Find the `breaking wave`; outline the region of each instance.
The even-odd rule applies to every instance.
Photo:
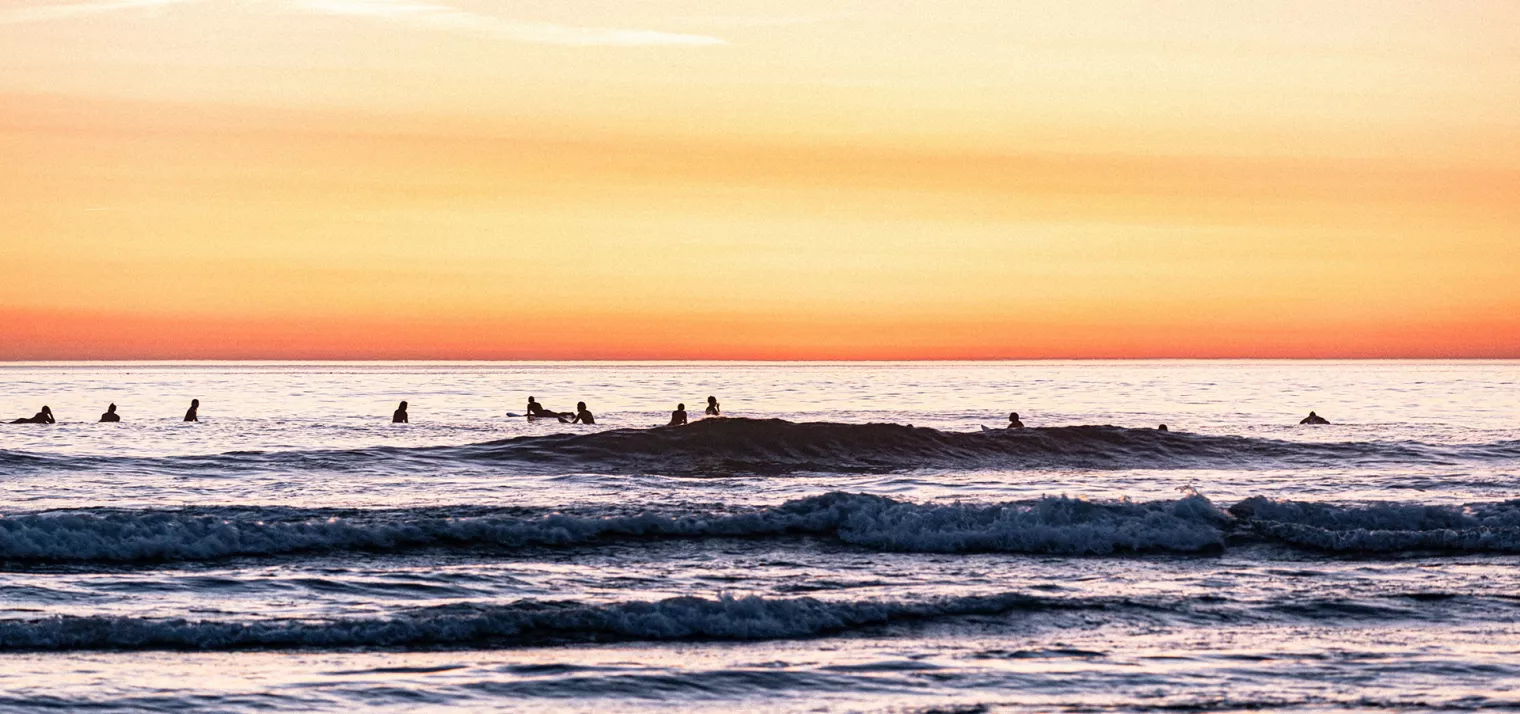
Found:
[[[883,552],[1093,555],[1157,553],[1208,553],[1257,542],[1346,554],[1380,554],[1423,551],[1475,553],[1520,553],[1520,500],[1452,506],[1386,503],[1343,505],[1251,498],[1223,510],[1201,495],[1152,502],[1098,501],[1059,497],[1000,503],[916,503],[871,495],[834,492],[758,509],[703,512],[606,512],[566,513],[529,509],[408,509],[388,511],[234,508],[134,511],[95,510],[0,516],[0,561],[100,563],[166,562],[326,552],[384,552],[426,548],[477,548],[504,551],[526,548],[589,546],[628,539],[816,537]]]
[[[791,501],[775,507],[729,513],[658,513],[579,515],[549,512],[450,516],[436,509],[336,513],[295,509],[228,509],[168,511],[80,511],[0,517],[0,560],[55,562],[181,561],[322,551],[382,551],[434,547],[488,547],[506,549],[540,546],[571,546],[626,538],[820,536],[883,551],[955,553],[972,552],[1046,553],[1079,555],[1124,552],[1193,552],[1223,547],[1222,526],[1232,518],[1200,496],[1160,502],[1096,502],[1060,497],[990,505],[911,503],[878,496],[837,492]]]
[[[256,648],[418,647],[525,643],[549,639],[684,640],[753,640],[802,638],[907,620],[1000,613],[1022,608],[1057,607],[1059,603],[1019,594],[952,598],[918,603],[878,601],[831,602],[808,598],[784,599],[679,597],[654,602],[636,601],[606,605],[528,600],[499,605],[453,605],[417,610],[386,618],[327,621],[273,620],[239,622],[119,617],[57,617],[34,620],[0,620],[0,650],[105,649],[223,649]]]

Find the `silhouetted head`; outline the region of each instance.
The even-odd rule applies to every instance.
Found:
[[[198,407],[200,403],[198,399],[192,399],[191,406],[194,407]]]
[[[710,406],[712,404],[716,404],[717,400],[716,400],[715,396],[710,396],[707,398],[707,402]]]
[[[585,411],[587,407],[585,402],[582,401],[577,403],[576,407],[578,411]]]
[[[1314,417],[1318,415],[1313,411],[1311,411],[1309,415],[1310,417]]]
[[[402,410],[406,410],[408,406],[408,402],[404,400],[400,402],[399,407]]]
[[[1163,423],[1158,426],[1157,430],[1165,432],[1169,430],[1166,424]]]
[[[677,410],[682,411],[686,410],[684,403],[679,403],[677,409]]]
[[[1015,421],[1019,420],[1019,416],[1017,412],[1011,412],[1009,418],[1010,421]]]
[[[115,413],[117,409],[117,405],[110,403],[107,410],[108,413]]]
[[[49,414],[51,414],[51,411],[49,406],[45,405],[41,407],[41,412]]]

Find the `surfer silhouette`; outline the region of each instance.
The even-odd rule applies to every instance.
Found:
[[[594,416],[588,409],[585,402],[577,402],[576,408],[577,410],[571,423],[578,423],[592,425],[596,424]]]
[[[1157,430],[1163,432],[1168,432],[1169,430],[1165,423],[1158,425]]]
[[[568,422],[567,415],[548,410],[541,404],[537,402],[533,396],[529,396],[526,409],[528,419],[533,420],[543,418],[551,418],[556,419],[563,423]]]
[[[668,426],[675,426],[686,425],[688,421],[686,409],[684,403],[680,403],[677,408],[672,414],[671,420]]]
[[[110,403],[106,412],[101,415],[99,422],[105,423],[109,422],[113,423],[122,421],[120,417],[117,413],[117,405]]]
[[[408,408],[408,401],[401,401],[398,408],[393,413],[392,423],[409,423]]]
[[[56,420],[49,406],[44,405],[39,412],[32,417],[13,420],[11,424],[55,424]]]
[[[708,416],[721,416],[720,407],[718,402],[715,396],[709,396],[707,399],[707,405],[704,413]]]
[[[183,419],[184,422],[198,422],[198,408],[200,404],[198,399],[192,399],[192,402]]]
[[[1017,412],[1011,412],[1009,416],[1009,423],[1006,428],[1015,429],[1024,428],[1025,424],[1021,421]]]
[[[1331,423],[1328,420],[1318,415],[1312,410],[1309,415],[1299,422],[1300,425],[1328,425]]]

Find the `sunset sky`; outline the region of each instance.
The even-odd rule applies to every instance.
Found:
[[[1027,2],[615,0],[0,0],[0,359],[208,358],[861,359],[1117,357],[1520,357],[1520,2]]]

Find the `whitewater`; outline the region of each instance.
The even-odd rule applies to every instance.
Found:
[[[8,420],[51,406],[58,425],[0,425],[0,710],[464,709],[542,711],[824,711],[1459,710],[1520,707],[1520,362],[1186,362],[969,363],[108,363],[0,364],[0,415]],[[556,410],[584,400],[597,415],[596,427],[521,419],[529,394]],[[692,425],[662,428],[677,401],[692,409]],[[696,419],[708,395],[719,397],[725,418]],[[410,402],[411,425],[388,423],[401,399]],[[190,399],[201,399],[200,424],[179,421]],[[1310,409],[1332,420],[1331,426],[1298,426]],[[95,423],[113,401],[124,421]],[[1000,429],[1014,410],[1029,428]]]

